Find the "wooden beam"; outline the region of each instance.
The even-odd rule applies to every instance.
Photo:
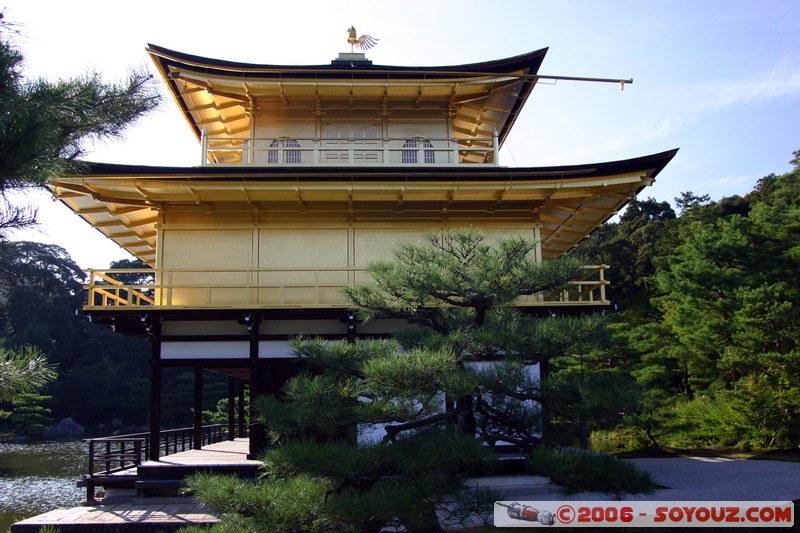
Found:
[[[102,205],[94,207],[74,210],[80,214],[97,214],[122,215],[140,211],[144,208],[136,206],[128,206],[116,208],[111,205]]]
[[[161,344],[160,337],[157,335],[151,339],[151,363],[150,402],[149,409],[150,413],[149,442],[149,448],[148,459],[152,461],[158,461],[160,454],[161,409],[162,370],[160,364]]]
[[[236,381],[234,377],[229,377],[228,384],[228,394],[227,425],[228,440],[234,440],[235,436],[234,434],[235,424],[235,391]]]
[[[203,367],[195,367],[194,392],[193,443],[193,449],[198,450],[202,449],[202,424],[203,390]]]
[[[155,223],[159,220],[157,216],[153,216],[145,219],[130,221],[119,219],[94,223],[93,226],[99,228],[121,226],[128,228],[137,227]]]

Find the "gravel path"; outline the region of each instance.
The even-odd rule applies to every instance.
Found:
[[[648,458],[626,459],[651,474],[655,482],[665,487],[647,495],[628,495],[623,500],[660,501],[800,501],[800,463],[762,460],[745,460],[699,457],[678,457],[674,458]],[[587,492],[565,496],[560,487],[543,476],[520,475],[488,477],[474,480],[473,484],[488,487],[498,491],[508,499],[535,501],[569,500],[578,501],[599,501],[612,499],[612,495]]]
[[[800,500],[800,463],[762,460],[742,460],[719,458],[695,457],[680,457],[663,459],[628,459],[640,468],[651,473],[655,482],[669,488],[657,491],[647,496],[636,496],[628,499],[641,500],[723,500],[727,501],[766,500],[775,501]]]

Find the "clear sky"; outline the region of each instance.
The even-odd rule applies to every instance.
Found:
[[[340,52],[349,52],[346,30],[351,26],[381,40],[367,55],[376,65],[454,65],[502,58],[550,47],[539,74],[634,79],[622,92],[618,85],[559,81],[538,83],[501,152],[501,165],[540,166],[614,161],[680,148],[677,156],[641,196],[671,201],[684,190],[716,198],[749,192],[761,176],[788,172],[793,151],[800,150],[800,0],[623,0],[617,1],[457,0],[249,2],[163,0],[159,2],[4,0],[6,19],[21,25],[22,36],[16,40],[25,55],[28,75],[52,78],[74,77],[90,70],[100,71],[108,82],[122,79],[129,67],[144,66],[156,74],[143,48],[149,43],[200,56],[255,63],[311,65],[328,63]],[[160,110],[140,121],[123,139],[97,147],[86,159],[102,162],[183,166],[199,164],[200,146],[169,96]],[[101,268],[128,255],[64,207],[32,193],[30,200],[40,204],[41,232],[18,234],[12,237],[61,244],[83,268]]]

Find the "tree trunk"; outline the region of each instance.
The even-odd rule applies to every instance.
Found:
[[[682,385],[685,395],[689,400],[693,400],[693,392],[691,386],[689,382],[689,376],[688,365],[684,364],[683,366]]]
[[[474,436],[477,430],[473,399],[471,395],[464,395],[457,399],[455,408],[456,414],[456,424],[459,431],[461,433]]]
[[[588,450],[588,431],[587,418],[585,413],[580,413],[579,418],[580,447],[584,450]]]

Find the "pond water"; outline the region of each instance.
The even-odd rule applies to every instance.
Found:
[[[61,442],[38,442],[26,444],[12,444],[0,443],[0,532],[6,532],[12,523],[59,507],[73,507],[78,505],[85,494],[85,490],[76,487],[76,481],[88,472],[88,445],[81,441],[65,441]]]

